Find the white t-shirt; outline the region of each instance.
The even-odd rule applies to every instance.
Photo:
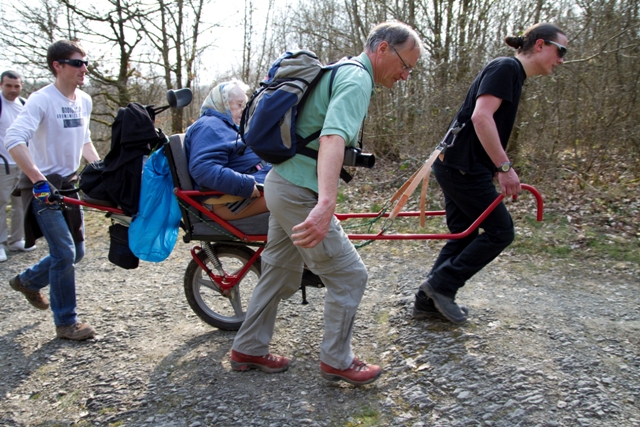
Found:
[[[4,143],[7,150],[19,145],[28,143],[30,153],[37,168],[45,175],[56,173],[62,176],[67,176],[77,171],[81,161],[83,145],[91,142],[89,124],[92,107],[92,100],[90,96],[80,89],[75,89],[76,100],[72,101],[63,95],[54,85],[50,84],[31,95],[26,105],[6,133]]]
[[[15,120],[20,112],[23,108],[22,102],[17,98],[13,101],[6,100],[0,92],[0,101],[2,104],[2,108],[0,114],[0,154],[7,160],[9,164],[15,164],[7,149],[5,148],[4,143],[6,131]],[[0,169],[2,166],[0,163]]]

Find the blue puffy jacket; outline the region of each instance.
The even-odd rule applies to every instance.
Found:
[[[208,108],[203,115],[192,125],[187,130],[185,140],[185,149],[189,165],[189,170],[194,183],[198,187],[222,192],[233,195],[247,198],[251,196],[255,182],[263,183],[267,173],[271,168],[270,164],[256,172],[255,168],[262,160],[247,146],[243,154],[239,154],[245,146],[240,139],[235,125],[229,116]]]

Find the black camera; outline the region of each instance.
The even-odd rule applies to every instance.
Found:
[[[361,167],[365,167],[370,169],[374,167],[375,162],[375,158],[374,154],[366,153],[362,153],[362,149],[358,148],[349,147],[345,149],[343,165],[344,166]]]

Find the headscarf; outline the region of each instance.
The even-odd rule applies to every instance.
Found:
[[[230,82],[223,82],[214,87],[204,101],[201,107],[200,111],[200,115],[203,115],[207,109],[212,109],[228,116],[231,117],[229,106],[228,96],[225,96],[224,89]]]

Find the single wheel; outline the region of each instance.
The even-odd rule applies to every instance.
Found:
[[[191,260],[185,272],[184,287],[187,300],[193,311],[204,321],[208,324],[223,330],[238,330],[245,318],[246,309],[250,298],[261,274],[260,258],[259,257],[239,283],[230,290],[226,297],[218,287],[195,261]],[[225,274],[230,275],[238,274],[243,267],[248,263],[255,252],[247,247],[222,244],[209,245],[212,252],[218,258],[221,267]],[[220,269],[215,267],[213,260],[209,256],[203,248],[197,255],[202,262],[217,275],[221,274]]]

